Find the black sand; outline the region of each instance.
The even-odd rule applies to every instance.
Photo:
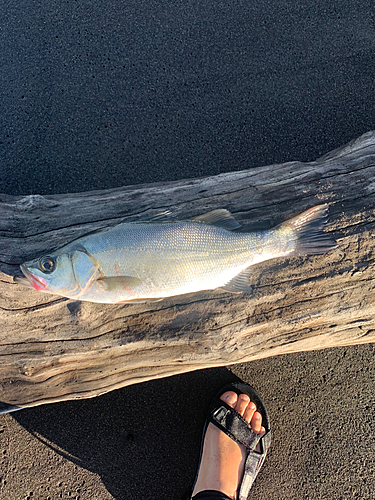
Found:
[[[4,1],[0,4],[1,66],[1,133],[0,192],[11,194],[52,194],[209,175],[291,160],[312,160],[375,127],[375,8],[372,0],[308,2],[183,1],[160,2],[80,0]],[[5,500],[73,498],[87,500],[179,499],[194,479],[206,402],[225,383],[238,377],[254,386],[264,397],[272,419],[274,434],[273,448],[250,496],[255,499],[373,499],[375,488],[374,400],[374,348],[369,345],[285,356],[224,369],[212,369],[126,388],[96,399],[45,406],[0,417],[0,498]]]

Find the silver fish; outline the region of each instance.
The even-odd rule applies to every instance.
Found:
[[[240,226],[227,210],[216,210],[188,221],[168,220],[155,220],[140,222],[121,223],[81,237],[56,251],[20,265],[25,278],[16,278],[17,282],[41,291],[74,299],[103,303],[117,303],[155,301],[171,296],[219,288],[234,292],[249,292],[249,267],[262,261],[292,254],[320,254],[335,248],[336,244],[323,230],[327,214],[327,205],[316,206],[270,230],[252,233],[231,232]]]

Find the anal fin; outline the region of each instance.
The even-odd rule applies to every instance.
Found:
[[[221,287],[223,290],[228,291],[235,293],[239,293],[243,292],[248,293],[252,293],[253,289],[249,283],[250,272],[251,274],[250,268],[246,268],[246,269],[242,271],[233,278],[231,280]]]

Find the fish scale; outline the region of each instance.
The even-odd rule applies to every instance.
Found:
[[[99,233],[96,238],[80,240],[86,250],[102,263],[101,270],[107,276],[136,276],[145,282],[134,298],[140,298],[144,294],[151,298],[157,298],[172,294],[188,293],[199,288],[215,288],[228,278],[228,270],[231,276],[233,266],[239,270],[249,265],[254,255],[253,242],[249,241],[249,235],[231,233],[222,229],[198,224],[171,223],[166,229],[165,225],[153,223],[149,225],[127,224],[119,225],[116,230],[103,236]],[[111,255],[107,254],[109,247]]]

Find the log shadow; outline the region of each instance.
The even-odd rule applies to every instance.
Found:
[[[94,399],[58,403],[20,411],[12,414],[16,421],[45,444],[56,452],[79,466],[99,474],[106,488],[116,500],[140,500],[146,498],[156,498],[160,500],[181,500],[188,493],[195,476],[199,455],[201,436],[208,404],[213,395],[225,384],[239,379],[227,368],[214,368],[184,374],[134,385],[115,391]]]

